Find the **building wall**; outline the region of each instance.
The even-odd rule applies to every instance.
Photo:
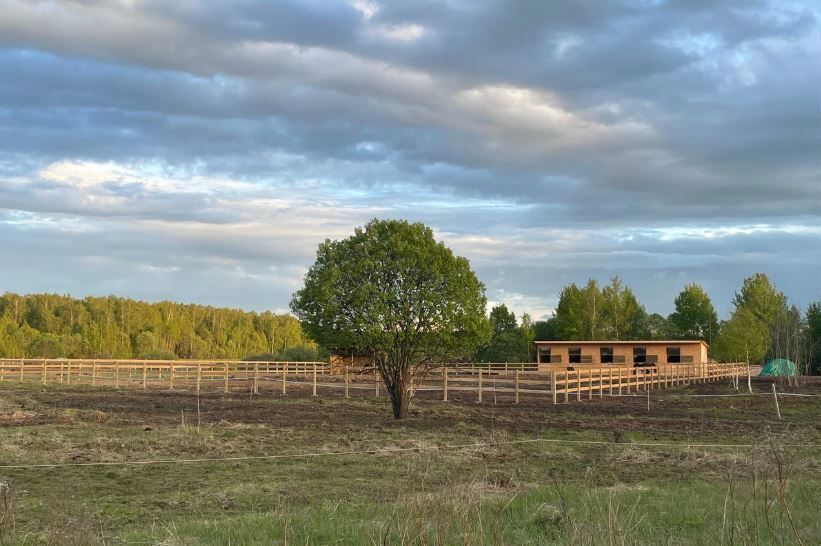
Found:
[[[590,343],[580,342],[576,344],[537,344],[537,350],[540,370],[547,370],[551,368],[564,368],[569,366],[569,350],[576,347],[581,348],[582,361],[580,366],[601,365],[600,352],[600,347],[612,347],[614,359],[613,364],[603,364],[608,365],[633,367],[633,347],[645,347],[647,360],[662,364],[667,363],[667,355],[666,348],[671,347],[679,347],[681,356],[681,363],[703,363],[708,361],[706,345],[698,343],[643,344],[639,342],[635,344],[625,344],[621,343],[610,345],[599,343],[594,344]],[[551,349],[551,363],[543,362],[543,357],[539,349],[548,347]]]
[[[335,354],[331,354],[329,358],[329,364],[333,373],[343,373],[345,368],[370,368],[375,366],[375,361],[373,356],[367,355],[347,356]]]

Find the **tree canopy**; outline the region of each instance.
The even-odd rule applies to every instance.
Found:
[[[20,295],[6,292],[0,299],[0,356],[15,358],[26,357],[113,358],[221,358],[240,359],[263,353],[287,359],[289,350],[303,348],[302,356],[312,355],[314,360],[319,357],[316,344],[304,335],[297,320],[293,316],[170,302],[148,303],[114,296],[79,299],[53,294]]]
[[[290,306],[309,335],[325,347],[350,349],[373,355],[392,402],[394,417],[405,417],[414,383],[426,373],[430,366],[474,355],[477,348],[490,338],[490,327],[486,312],[485,288],[472,271],[467,259],[455,256],[445,245],[436,241],[431,230],[421,224],[398,220],[373,220],[363,228],[357,228],[353,236],[339,241],[327,240],[319,245],[316,260],[305,275],[304,287],[295,293]]]
[[[701,286],[697,284],[689,284],[679,293],[675,300],[675,310],[668,318],[675,337],[683,339],[700,339],[711,343],[713,336],[718,335],[719,329],[718,318],[710,298]]]
[[[592,279],[582,288],[574,284],[567,285],[561,292],[555,315],[557,335],[560,339],[575,340],[618,339],[637,339],[646,335],[647,326],[646,321],[647,314],[630,289],[624,286],[618,277],[613,277],[607,285],[600,289],[597,282]]]

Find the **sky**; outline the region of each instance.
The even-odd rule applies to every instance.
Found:
[[[166,299],[248,309],[284,311],[323,239],[342,239],[372,218],[403,218],[428,224],[457,254],[467,257],[487,289],[488,299],[541,319],[550,315],[563,285],[619,276],[650,312],[670,313],[675,296],[688,282],[702,283],[722,317],[745,276],[764,271],[799,307],[821,298],[821,5],[818,1],[650,0],[547,2],[540,0],[303,0],[175,0],[0,0],[0,291],[66,293],[77,296],[114,294],[153,301]]]

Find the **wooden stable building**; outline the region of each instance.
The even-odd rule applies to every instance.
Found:
[[[594,366],[607,365],[629,367],[639,365],[708,363],[708,345],[702,340],[654,340],[650,341],[535,341],[539,371],[569,367],[590,365]]]

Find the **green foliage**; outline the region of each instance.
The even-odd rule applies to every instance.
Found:
[[[712,348],[712,355],[721,362],[761,362],[766,354],[768,345],[768,335],[767,328],[750,309],[740,308],[735,311],[730,319],[722,325],[720,335]]]
[[[561,292],[556,312],[556,330],[560,339],[575,340],[590,340],[599,338],[599,323],[601,315],[601,292],[596,281],[591,279],[584,288],[579,288],[575,283],[565,286]]]
[[[630,289],[623,286],[618,277],[613,277],[607,285],[600,290],[596,281],[591,279],[583,289],[571,283],[562,290],[556,312],[556,330],[559,338],[569,340],[624,339],[638,339],[645,335],[647,327],[645,310],[638,302]]]
[[[787,310],[787,296],[774,288],[766,274],[756,273],[751,277],[745,278],[741,290],[734,296],[733,303],[737,309],[748,309],[760,321],[769,326],[779,315]]]
[[[493,334],[495,335],[516,330],[517,328],[517,321],[514,313],[508,310],[507,306],[504,304],[500,304],[492,307],[490,314],[490,323]]]
[[[523,313],[520,329],[520,337],[523,351],[525,358],[522,360],[526,362],[531,362],[535,356],[533,348],[533,342],[535,339],[535,332],[533,326],[533,321],[528,313]]]
[[[315,344],[303,334],[297,320],[293,316],[246,312],[238,310],[168,302],[150,303],[114,297],[76,299],[52,294],[21,295],[6,293],[0,299],[0,357],[66,357],[73,358],[98,357],[171,359],[176,358],[241,358],[246,355],[267,352],[281,352],[294,347],[315,348]]]
[[[725,361],[737,361],[762,362],[769,353],[770,358],[777,357],[786,357],[798,360],[792,352],[794,338],[804,336],[803,328],[797,310],[792,311],[788,308],[786,296],[774,288],[765,274],[757,273],[743,281],[741,290],[734,295],[733,302],[735,307],[729,320],[722,324],[720,334],[714,345],[713,354],[717,359]],[[785,347],[781,347],[781,340],[785,335],[790,340]],[[785,348],[789,354],[781,353]]]
[[[675,299],[675,310],[668,318],[674,337],[681,339],[700,339],[710,342],[713,336],[718,334],[719,326],[716,312],[708,295],[699,284],[690,284],[685,287]]]
[[[539,340],[543,341],[559,339],[557,329],[557,320],[554,316],[546,320],[537,321],[533,323],[534,336],[534,340]]]
[[[426,366],[468,357],[489,338],[490,328],[485,312],[486,305],[485,288],[472,271],[467,259],[453,255],[450,249],[435,241],[432,231],[422,224],[396,220],[373,220],[363,228],[357,228],[353,236],[339,241],[327,240],[319,246],[316,260],[305,276],[304,287],[295,293],[291,307],[311,337],[325,347],[351,349],[361,353],[373,354],[392,401],[395,418],[404,416],[409,402],[408,391],[416,374],[423,374]]]
[[[244,360],[255,361],[268,361],[307,362],[326,361],[328,358],[328,352],[319,347],[292,347],[276,353],[266,353],[244,357]]]
[[[644,317],[644,325],[641,327],[642,331],[641,339],[668,339],[672,337],[671,332],[672,328],[668,319],[665,318],[657,313],[653,313]]]
[[[807,333],[807,337],[809,352],[809,360],[811,369],[813,374],[821,374],[821,301],[809,305],[806,312]]]

